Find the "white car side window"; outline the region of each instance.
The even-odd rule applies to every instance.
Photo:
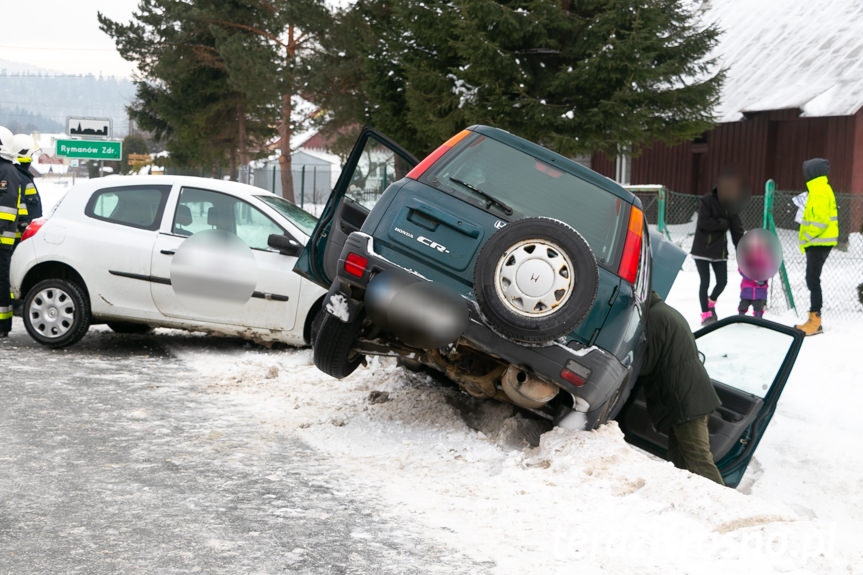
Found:
[[[177,235],[190,236],[200,231],[216,229],[235,234],[251,248],[264,250],[268,249],[267,241],[270,234],[283,234],[284,230],[265,214],[247,202],[227,194],[201,189],[184,187],[181,191],[179,201],[175,212],[172,233]]]
[[[149,186],[148,185],[104,188],[95,192],[89,200],[85,209],[85,214],[92,218],[120,225],[149,230],[156,230],[161,222],[163,210],[171,187],[162,185]]]

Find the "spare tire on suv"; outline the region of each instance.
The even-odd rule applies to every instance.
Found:
[[[598,286],[598,270],[596,260],[588,244],[578,232],[564,222],[548,218],[527,218],[508,224],[491,236],[480,251],[474,270],[474,289],[481,313],[492,328],[509,339],[522,343],[537,345],[547,343],[570,332],[585,319],[595,300]]]

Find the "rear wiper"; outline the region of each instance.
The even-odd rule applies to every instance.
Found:
[[[457,178],[451,176],[447,178],[451,181],[461,185],[476,193],[484,198],[488,201],[487,208],[492,205],[496,205],[501,208],[506,215],[510,215],[514,212],[510,206],[472,184]]]

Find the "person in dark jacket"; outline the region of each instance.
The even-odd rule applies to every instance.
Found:
[[[715,308],[716,301],[727,285],[727,259],[728,255],[727,232],[731,232],[732,241],[735,248],[744,233],[744,229],[739,214],[744,199],[741,176],[733,167],[722,170],[712,191],[700,199],[697,215],[696,229],[691,251],[700,279],[699,296],[702,326],[717,320]],[[711,268],[716,279],[713,290],[708,297]]]
[[[35,143],[32,137],[26,134],[16,134],[13,138],[13,150],[17,156],[17,163],[15,167],[19,170],[19,176],[22,194],[21,201],[25,204],[26,214],[19,214],[19,232],[16,239],[20,240],[20,235],[33,220],[43,217],[41,199],[35,184],[33,175],[31,171],[32,156],[37,151]]]
[[[685,469],[724,485],[710,450],[708,427],[709,416],[721,403],[700,359],[693,334],[683,316],[653,292],[650,296],[646,327],[646,347],[638,381],[644,390],[648,411],[655,428],[669,436],[669,459],[679,468]]]

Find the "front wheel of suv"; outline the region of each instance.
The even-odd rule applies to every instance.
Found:
[[[78,342],[88,331],[90,320],[90,310],[89,303],[81,287],[75,283],[65,279],[53,278],[41,281],[30,289],[25,300],[22,315],[26,329],[32,338],[39,343],[52,348],[63,348]]]
[[[362,317],[358,317],[353,321],[346,324],[323,309],[320,313],[320,323],[317,328],[313,346],[314,364],[323,372],[337,379],[342,379],[353,373],[363,360],[363,356],[356,352],[353,348],[362,324]]]
[[[492,328],[505,337],[520,343],[539,345],[549,342],[570,332],[585,319],[595,300],[598,287],[598,266],[589,245],[579,233],[564,222],[548,218],[528,218],[508,224],[490,237],[481,250],[475,265],[474,288],[481,313]]]

